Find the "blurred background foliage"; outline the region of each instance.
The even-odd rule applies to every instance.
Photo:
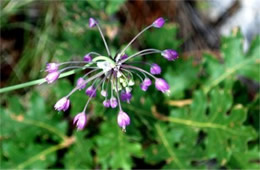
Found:
[[[169,62],[159,56],[151,56],[141,59],[157,63],[162,67],[163,75],[171,86],[171,93],[167,96],[151,88],[146,92],[141,91],[138,85],[134,88],[131,104],[124,104],[125,111],[131,116],[131,125],[127,128],[127,132],[123,133],[116,123],[117,110],[103,108],[101,96],[92,101],[88,111],[92,115],[84,131],[77,131],[72,124],[73,116],[80,112],[84,106],[87,98],[83,92],[77,92],[71,98],[71,108],[64,113],[57,113],[53,108],[54,103],[72,89],[77,78],[81,73],[62,79],[51,85],[42,85],[1,94],[1,132],[0,136],[1,148],[0,168],[5,169],[41,169],[50,168],[83,169],[81,168],[96,169],[120,168],[127,169],[135,168],[142,169],[148,168],[159,169],[259,169],[259,91],[260,35],[254,36],[247,51],[243,49],[244,37],[239,28],[235,27],[229,36],[222,36],[208,22],[200,18],[203,22],[202,26],[193,20],[198,14],[194,9],[207,8],[206,1],[161,1],[91,0],[68,1],[32,0],[1,0],[0,22],[1,34],[1,87],[5,87],[44,77],[45,73],[41,72],[47,62],[51,61],[60,62],[71,60],[81,60],[84,55],[92,50],[105,54],[105,48],[97,30],[88,28],[88,21],[89,17],[97,18],[103,29],[111,49],[114,54],[145,26],[160,16],[167,18],[169,22],[161,29],[153,29],[146,32],[126,53],[130,54],[142,48],[175,49],[180,53],[180,58],[174,62]]]

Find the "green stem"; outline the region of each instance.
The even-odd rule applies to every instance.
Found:
[[[43,79],[40,79],[24,83],[20,84],[7,87],[3,88],[0,89],[0,94],[6,92],[15,90],[31,86],[44,83],[46,82],[45,78],[41,78]],[[77,72],[85,69],[89,66],[95,62],[100,60],[104,60],[109,62],[115,65],[115,62],[111,59],[107,57],[103,56],[99,56],[94,58],[92,63],[89,63],[85,65],[82,69],[77,69],[65,72],[60,75],[59,78],[67,77],[68,76],[76,73]]]

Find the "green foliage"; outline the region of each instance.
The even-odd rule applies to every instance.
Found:
[[[231,36],[222,38],[220,53],[220,58],[205,52],[200,62],[195,63],[192,57],[183,58],[179,46],[183,40],[177,39],[178,25],[169,23],[161,29],[153,29],[145,33],[140,41],[143,47],[147,47],[163,49],[168,48],[178,49],[181,57],[174,62],[169,62],[159,55],[154,55],[144,58],[146,60],[158,63],[162,68],[162,76],[169,82],[171,89],[169,96],[159,93],[152,85],[145,93],[137,86],[141,81],[137,80],[133,91],[133,97],[131,104],[123,103],[124,111],[128,113],[131,118],[131,124],[125,133],[118,127],[116,119],[118,109],[105,109],[102,104],[104,99],[98,96],[92,101],[88,110],[91,116],[84,131],[77,131],[72,123],[74,115],[81,111],[88,99],[82,90],[77,92],[71,97],[71,109],[66,112],[56,112],[53,107],[57,100],[70,92],[80,74],[63,79],[52,85],[44,84],[24,91],[14,92],[2,95],[0,124],[1,128],[0,138],[1,146],[0,168],[5,169],[87,169],[131,169],[135,168],[142,169],[149,167],[156,169],[218,169],[222,168],[233,169],[259,169],[259,93],[249,98],[250,89],[240,80],[241,76],[253,81],[255,84],[259,85],[260,36],[255,37],[248,52],[244,53],[242,49],[243,38],[239,30],[235,30]],[[90,16],[108,19],[103,15],[114,16],[123,5],[125,1],[95,1],[89,0],[76,2],[70,1],[61,1],[54,5],[48,5],[44,19],[35,26],[28,27],[36,31],[32,39],[27,37],[24,52],[15,69],[32,79],[42,76],[39,70],[43,68],[48,60],[64,61],[82,57],[88,51],[106,52],[97,30],[91,30],[87,28],[87,21]],[[32,3],[28,0],[23,2],[5,1],[1,16],[10,17]],[[118,39],[110,43],[113,49],[121,49]],[[17,79],[18,75],[11,75],[9,83],[19,83]],[[1,22],[1,28],[8,27],[6,19]],[[109,22],[104,21],[104,27],[110,26]],[[33,72],[29,76],[27,70]],[[137,50],[133,48],[131,52]]]

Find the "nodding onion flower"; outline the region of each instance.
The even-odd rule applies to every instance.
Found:
[[[74,124],[76,124],[78,130],[82,130],[86,124],[87,120],[86,109],[91,99],[93,99],[97,94],[97,89],[102,88],[100,93],[104,98],[103,105],[107,108],[119,108],[119,112],[117,118],[118,125],[125,131],[127,126],[130,124],[130,117],[122,110],[121,102],[125,102],[130,103],[132,96],[131,91],[135,83],[134,80],[134,75],[141,79],[140,87],[143,91],[147,91],[149,86],[151,86],[154,79],[155,83],[155,87],[161,92],[165,93],[170,91],[170,87],[164,79],[154,76],[160,74],[161,70],[160,66],[154,63],[147,63],[143,62],[142,65],[146,64],[150,66],[150,73],[142,68],[132,65],[128,61],[134,58],[152,54],[159,54],[170,61],[176,60],[178,57],[178,53],[171,49],[162,50],[156,49],[145,49],[131,55],[124,53],[127,49],[142,33],[151,28],[160,28],[164,25],[165,21],[164,19],[160,17],[136,35],[125,47],[121,52],[114,56],[112,56],[98,22],[92,18],[89,19],[89,28],[97,27],[105,46],[107,52],[107,56],[104,56],[96,52],[90,52],[85,55],[81,61],[75,61],[60,63],[48,63],[46,67],[46,71],[48,74],[45,79],[47,83],[52,83],[57,80],[62,72],[73,69],[92,69],[77,80],[77,83],[70,93],[60,99],[54,106],[57,111],[65,111],[69,108],[70,102],[69,97],[78,90],[82,90],[86,88],[85,92],[89,97],[84,108],[74,119]]]

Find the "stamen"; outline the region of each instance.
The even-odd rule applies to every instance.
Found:
[[[138,76],[140,79],[142,83],[143,79],[139,74],[132,70],[128,70],[124,69],[123,70],[131,72]],[[147,76],[144,74],[142,74],[146,76],[145,77]]]
[[[131,79],[133,79],[133,74],[131,73],[132,72],[126,69],[121,68],[122,70],[127,72],[129,76],[130,73]]]

